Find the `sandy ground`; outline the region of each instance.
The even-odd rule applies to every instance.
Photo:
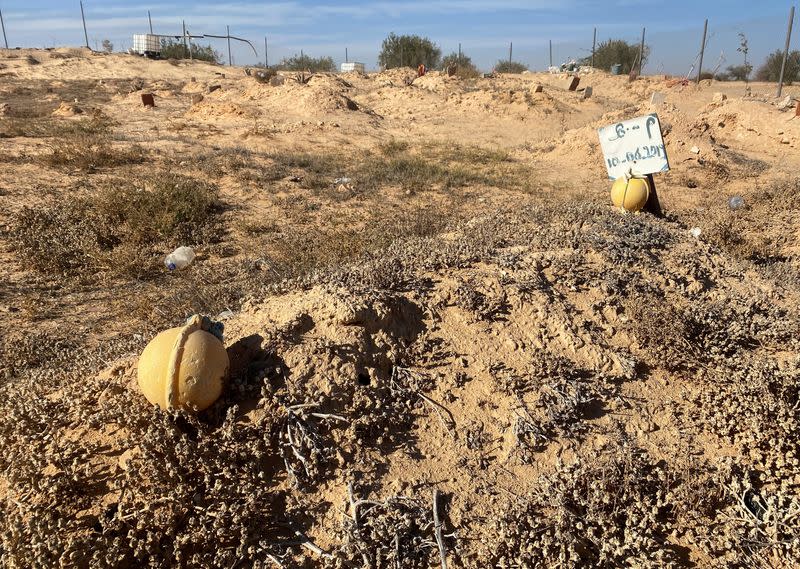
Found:
[[[287,73],[283,85],[261,84],[241,69],[60,49],[0,51],[0,130],[26,121],[69,124],[100,116],[110,121],[113,149],[141,147],[147,158],[130,166],[66,169],[41,162],[58,142],[46,136],[0,135],[0,226],[6,227],[0,255],[0,324],[4,331],[5,415],[14,419],[1,438],[24,461],[0,461],[0,494],[5,504],[0,566],[233,566],[429,567],[444,555],[454,567],[622,566],[787,567],[800,563],[797,379],[799,362],[797,173],[800,166],[800,116],[776,106],[773,84],[685,83],[664,77],[626,78],[598,72],[581,75],[580,89],[592,86],[591,98],[564,89],[565,76],[532,73],[466,80],[397,69],[375,74],[316,74],[304,85]],[[225,230],[185,273],[78,282],[69,275],[41,275],[13,246],[14,227],[23,208],[90,194],[101,184],[136,178],[154,171],[188,176],[218,185]],[[198,308],[223,314],[234,369],[230,388],[212,415],[186,419],[151,409],[136,388],[136,354],[158,329],[174,325]],[[595,129],[650,112],[659,113],[672,170],[655,178],[666,219],[618,213],[608,203],[609,185]],[[292,235],[385,232],[420,210],[452,218],[439,232],[402,239],[287,280],[269,278],[271,262],[297,247]],[[413,164],[446,155],[445,170],[475,167],[490,180],[419,187],[394,180],[372,193],[359,193],[359,177],[334,183],[365,157],[407,155]],[[291,161],[284,175],[262,176],[281,155],[337,155],[332,172]],[[438,543],[431,508],[431,491],[440,494],[445,537]],[[145,252],[156,264],[170,249],[166,242]],[[729,197],[743,196],[746,208],[731,212]],[[304,185],[313,174],[324,178],[321,190]],[[143,107],[141,93],[155,94],[155,108]],[[790,85],[783,93],[800,98],[800,87]],[[654,92],[666,95],[663,104],[651,105]]]

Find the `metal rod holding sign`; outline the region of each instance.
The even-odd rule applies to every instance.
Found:
[[[705,21],[700,53],[699,58],[699,64],[697,77],[696,82],[699,83],[701,79],[702,73],[702,68],[706,43],[707,34],[708,26],[708,18]]]
[[[2,29],[5,47],[7,49],[9,49],[9,47],[6,35],[3,18],[2,16],[2,12],[0,9],[0,26]]]
[[[793,23],[795,7],[791,6],[790,10],[788,27],[785,48],[783,55],[783,59],[780,74],[776,97],[780,97],[782,93],[784,74],[788,56],[790,46]]]
[[[91,49],[89,44],[88,35],[85,18],[84,10],[82,1],[81,0],[80,5],[81,13],[85,38],[85,45],[87,49]]]

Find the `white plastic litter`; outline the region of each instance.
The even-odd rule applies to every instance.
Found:
[[[165,258],[164,262],[166,267],[171,271],[176,269],[181,270],[188,266],[194,259],[196,255],[193,249],[187,246],[181,246],[176,249]]]

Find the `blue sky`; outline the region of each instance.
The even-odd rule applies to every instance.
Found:
[[[155,34],[179,34],[184,19],[190,32],[223,35],[228,24],[232,34],[251,39],[258,49],[258,60],[245,45],[233,46],[234,63],[249,64],[263,60],[263,36],[269,37],[269,63],[302,51],[313,56],[330,55],[343,62],[346,47],[352,60],[365,62],[368,68],[374,68],[382,39],[390,32],[428,35],[446,54],[457,50],[460,41],[463,50],[483,69],[489,69],[499,59],[508,57],[509,42],[513,42],[513,58],[539,70],[548,65],[548,41],[553,40],[554,63],[585,55],[591,50],[593,27],[598,28],[598,41],[612,37],[637,42],[646,26],[646,42],[653,52],[644,73],[686,74],[699,51],[704,17],[709,19],[709,40],[704,69],[742,63],[738,48],[738,32],[744,31],[749,38],[751,60],[759,64],[769,52],[783,48],[790,0],[672,0],[421,0],[366,2],[359,1],[301,0],[273,2],[193,0],[168,0],[150,5],[140,0],[84,0],[91,46],[108,37],[118,50],[130,47],[132,33],[147,33],[147,10],[151,10]],[[9,45],[30,47],[75,46],[84,43],[78,0],[0,0]],[[792,49],[800,49],[800,12],[796,16]],[[225,40],[209,40],[221,54],[227,50]]]

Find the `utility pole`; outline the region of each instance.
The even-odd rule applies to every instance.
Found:
[[[227,41],[229,60],[229,66],[232,66],[232,61],[230,37],[230,31],[229,26],[226,26],[227,36]]]
[[[513,42],[510,42],[509,53],[509,63],[513,62],[512,61],[513,46]]]
[[[7,49],[9,48],[3,19],[2,15],[2,11],[0,9],[0,26],[2,29],[5,46],[6,50]]]
[[[708,23],[708,18],[705,21],[700,53],[698,73],[697,77],[696,82],[699,83],[701,79],[704,54],[706,43]]]
[[[265,68],[269,67],[268,66],[268,53],[267,38],[265,35],[264,40],[264,45],[265,51],[264,49],[265,55]]]
[[[349,62],[348,49],[346,46],[345,51],[345,62]]]
[[[89,44],[88,35],[87,31],[85,18],[83,5],[81,0],[80,5],[83,24],[83,25],[85,36],[85,44],[87,49],[91,49]]]
[[[151,15],[150,11],[148,9],[148,18],[149,24],[150,34],[153,34],[153,29]]]
[[[594,28],[592,54],[591,62],[591,66],[594,67],[594,63],[596,47],[597,27]]]
[[[553,57],[552,44],[552,40],[549,40],[549,66],[552,67],[553,65]]]
[[[458,46],[458,60],[460,63],[462,55],[461,43],[459,43]]]
[[[776,97],[778,98],[781,96],[785,69],[789,51],[792,31],[795,8],[793,5],[790,9],[789,20],[787,34],[785,47],[777,91]]]
[[[645,44],[645,34],[646,28],[643,28],[641,44],[640,48],[639,61],[639,71],[638,75],[641,76],[643,67],[643,60]]]

